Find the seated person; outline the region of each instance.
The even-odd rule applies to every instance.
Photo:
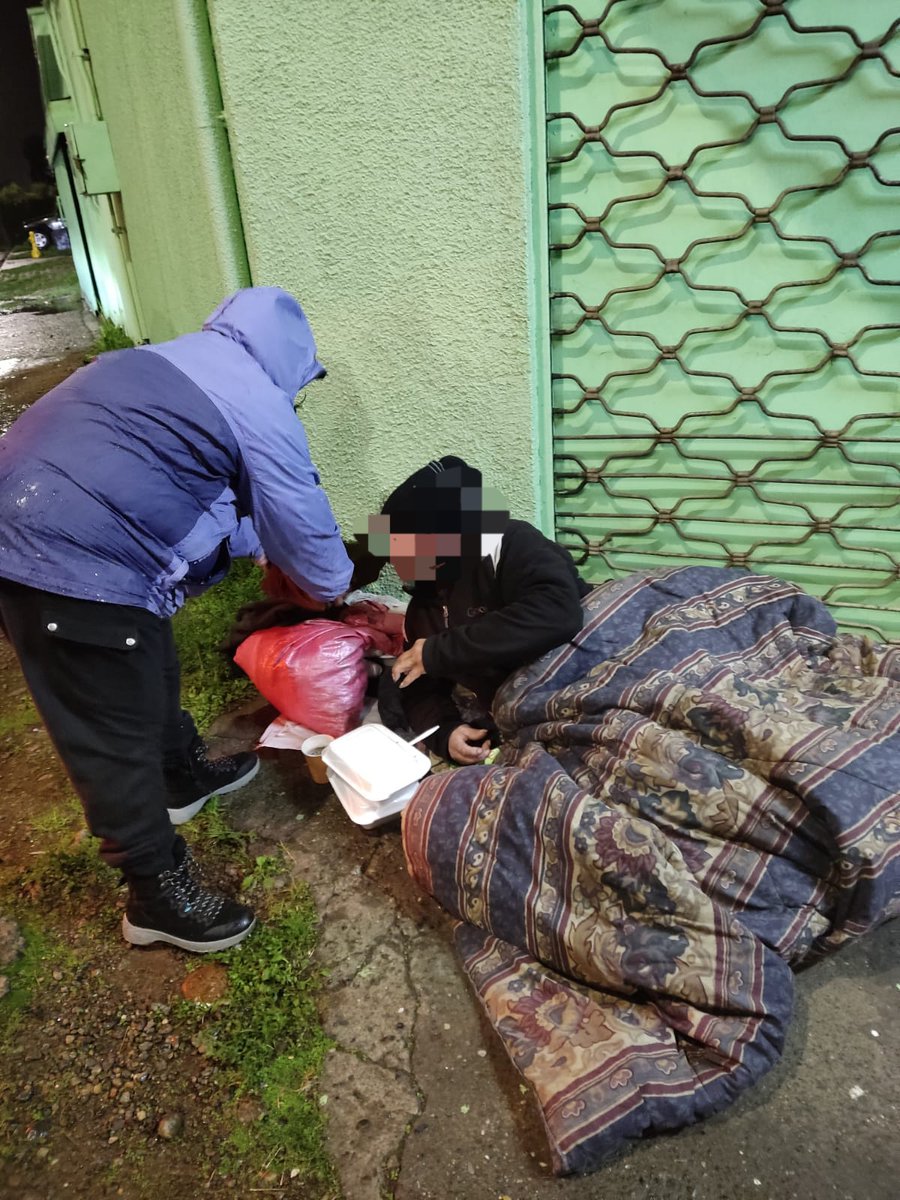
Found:
[[[481,762],[488,756],[497,729],[488,715],[495,690],[512,671],[577,635],[582,626],[581,598],[592,589],[579,575],[570,554],[527,522],[511,519],[500,498],[482,486],[481,472],[450,455],[430,463],[401,483],[369,525],[369,549],[390,561],[412,596],[406,618],[406,650],[394,663],[391,679],[400,689],[379,698],[383,721],[394,727],[405,722],[417,734],[437,724],[438,730],[425,743],[434,753],[464,765]],[[464,711],[457,701],[458,685],[472,694],[472,707]]]

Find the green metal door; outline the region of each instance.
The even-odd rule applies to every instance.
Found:
[[[557,533],[592,579],[648,568],[693,563],[738,566],[788,577],[827,601],[842,625],[900,639],[900,128],[900,25],[896,0],[607,0],[581,0],[545,8],[554,470]]]

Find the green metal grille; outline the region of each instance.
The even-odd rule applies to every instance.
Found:
[[[900,24],[895,0],[728,0],[584,0],[545,8],[544,19],[547,85],[554,462],[557,533],[590,578],[601,579],[653,566],[695,563],[738,566],[788,577],[827,601],[842,625],[900,639],[900,325],[900,127]]]

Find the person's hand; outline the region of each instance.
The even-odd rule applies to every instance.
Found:
[[[392,677],[395,682],[399,682],[400,688],[405,688],[426,673],[423,660],[423,649],[426,639],[418,639],[413,645],[396,659],[392,668]]]
[[[253,561],[257,567],[264,569],[268,568],[268,560],[265,553],[260,553]]]
[[[491,744],[487,737],[488,731],[463,724],[455,728],[449,737],[448,750],[451,758],[458,763],[466,765],[476,764],[483,761],[491,751]]]

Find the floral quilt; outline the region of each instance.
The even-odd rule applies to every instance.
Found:
[[[511,676],[496,697],[494,713],[506,740],[496,765],[463,768],[427,779],[404,814],[404,846],[412,875],[458,920],[455,937],[473,987],[513,1062],[537,1094],[557,1172],[592,1171],[631,1138],[680,1127],[723,1108],[778,1060],[792,1010],[792,970],[836,949],[900,911],[900,649],[837,633],[824,605],[783,580],[722,569],[686,568],[635,575],[599,586],[584,599],[585,623],[580,636]]]

